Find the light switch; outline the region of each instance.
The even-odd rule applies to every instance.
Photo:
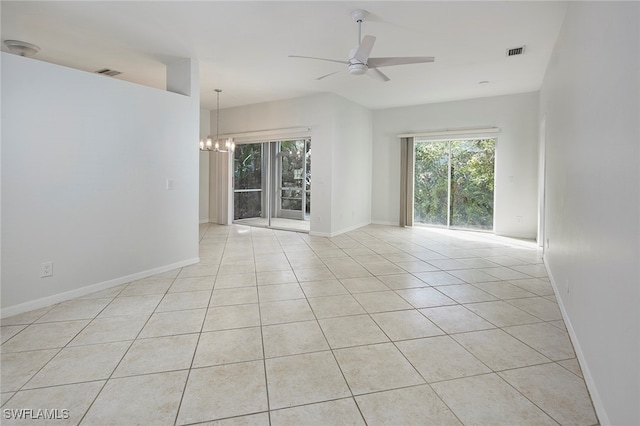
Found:
[[[167,190],[175,190],[175,180],[173,179],[167,179],[166,184]]]

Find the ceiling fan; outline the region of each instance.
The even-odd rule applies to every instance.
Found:
[[[376,39],[376,37],[368,35],[361,37],[361,26],[367,14],[365,10],[355,10],[351,12],[352,19],[358,23],[358,46],[351,50],[347,61],[305,56],[291,55],[288,57],[318,60],[334,62],[348,65],[348,72],[353,75],[361,75],[366,74],[374,78],[385,82],[391,79],[377,68],[389,66],[412,64],[434,62],[435,57],[397,57],[369,58],[370,54]],[[318,81],[341,71],[336,71],[317,78]]]

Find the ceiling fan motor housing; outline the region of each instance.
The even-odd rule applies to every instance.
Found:
[[[365,74],[368,70],[368,66],[366,64],[358,63],[353,63],[348,66],[349,72],[350,74],[355,75],[361,75]]]

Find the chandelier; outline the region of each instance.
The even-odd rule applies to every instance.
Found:
[[[235,148],[235,145],[232,138],[227,138],[224,142],[224,147],[222,150],[220,147],[219,132],[219,109],[220,111],[219,103],[220,93],[223,91],[220,89],[215,89],[217,96],[216,121],[216,133],[215,142],[210,135],[205,139],[200,139],[199,146],[201,151],[228,152],[233,152]]]

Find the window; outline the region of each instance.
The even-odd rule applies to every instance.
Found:
[[[494,173],[495,165],[495,138],[490,139],[480,139],[429,141],[414,139],[414,174],[413,191],[414,223],[470,229],[493,230]]]

